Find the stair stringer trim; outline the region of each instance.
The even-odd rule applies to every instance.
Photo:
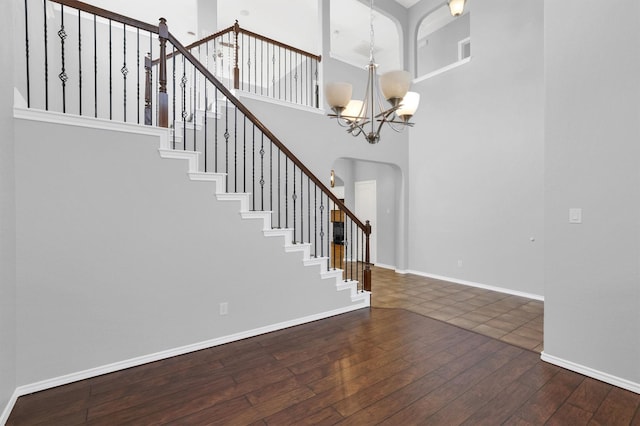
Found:
[[[220,173],[200,172],[199,167],[201,153],[196,151],[174,150],[168,147],[170,144],[169,137],[161,138],[161,146],[158,151],[161,157],[165,159],[179,159],[186,160],[188,165],[187,174],[192,181],[202,181],[215,182],[215,196],[218,201],[229,201],[240,202],[239,214],[243,220],[263,220],[262,230],[265,237],[282,237],[284,250],[288,253],[302,253],[302,262],[305,267],[312,267],[316,265],[320,267],[320,278],[324,280],[329,279],[335,279],[336,291],[349,291],[351,303],[362,308],[370,306],[370,292],[364,291],[358,291],[358,281],[342,279],[343,269],[336,269],[324,270],[322,259],[326,262],[326,258],[311,258],[311,243],[293,243],[293,229],[271,229],[271,221],[272,211],[253,211],[249,210],[251,193],[229,193],[224,190],[226,185],[226,174]]]

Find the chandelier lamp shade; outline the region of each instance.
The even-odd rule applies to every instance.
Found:
[[[377,70],[378,66],[375,62],[373,54],[374,47],[373,14],[373,0],[370,0],[370,52],[369,62],[367,66],[367,85],[362,100],[352,98],[352,85],[344,82],[336,82],[328,83],[325,87],[325,98],[334,113],[328,116],[333,118],[353,136],[363,135],[370,144],[377,144],[380,140],[380,132],[385,124],[397,132],[401,132],[407,127],[411,127],[415,123],[409,122],[417,109],[419,102],[419,94],[415,92],[409,92],[411,81],[411,73],[401,70],[391,71],[383,74],[378,78]],[[386,108],[383,99],[387,102]]]
[[[449,0],[448,3],[451,15],[455,17],[460,16],[464,11],[466,0]]]

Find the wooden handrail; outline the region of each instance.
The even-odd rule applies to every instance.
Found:
[[[234,30],[234,25],[225,29],[210,35],[189,45],[185,46],[186,49],[190,50],[194,48],[199,46],[224,35]],[[167,54],[166,58],[169,59],[181,52],[172,53]],[[154,66],[159,63],[160,59],[153,59],[152,63]]]
[[[190,50],[208,42],[229,32],[233,32],[245,34],[253,37],[259,40],[264,41],[289,50],[318,61],[319,63],[321,60],[321,55],[317,55],[289,45],[245,29],[240,26],[237,20],[236,20],[235,24],[227,28],[216,33],[212,34],[186,46],[186,49]]]
[[[253,37],[259,40],[267,42],[282,48],[287,49],[302,55],[321,62],[321,55],[317,55],[289,45],[245,29],[239,26],[238,21],[233,25],[190,44],[184,47],[188,50],[196,48],[228,33],[233,32],[245,34]],[[175,54],[173,53],[167,54],[167,59],[169,59]],[[152,64],[155,65],[159,62],[159,59],[155,59]]]
[[[66,6],[72,7],[79,10],[102,17],[103,18],[118,22],[157,34],[159,30],[158,26],[153,25],[122,15],[76,0],[50,0],[53,2]]]
[[[261,35],[239,27],[239,32],[256,38],[258,39],[275,45],[292,51],[315,60],[319,62],[321,61],[321,55],[316,55],[306,51],[294,47],[270,38]]]

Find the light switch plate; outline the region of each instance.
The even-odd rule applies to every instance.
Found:
[[[582,209],[580,208],[570,208],[569,211],[569,223],[574,224],[581,224],[582,222]]]

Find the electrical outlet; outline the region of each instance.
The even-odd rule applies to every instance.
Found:
[[[463,263],[462,260],[458,260],[457,265],[459,266],[457,267],[462,267]]]
[[[222,315],[227,315],[228,313],[228,303],[226,302],[221,302],[219,306],[219,314]]]

